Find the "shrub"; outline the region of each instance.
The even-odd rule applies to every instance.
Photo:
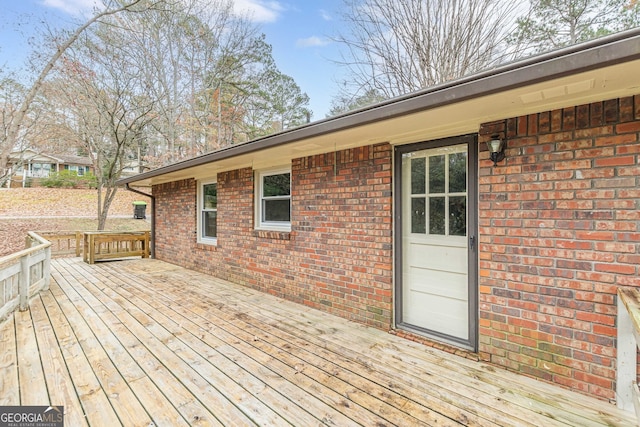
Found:
[[[82,176],[78,176],[77,172],[68,170],[63,170],[59,172],[51,173],[48,178],[42,179],[42,186],[50,188],[73,188],[84,187],[95,188],[97,185],[97,181],[95,175],[91,173],[88,173]]]

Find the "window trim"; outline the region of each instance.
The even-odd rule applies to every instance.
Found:
[[[290,189],[288,197],[289,201],[290,219],[291,217],[291,167],[277,167],[279,168],[274,168],[257,171],[255,173],[255,204],[255,226],[256,230],[266,230],[290,232],[291,230],[291,221],[287,222],[266,221],[262,221],[263,207],[263,177],[288,173],[290,177]]]
[[[197,216],[198,214],[197,223],[197,243],[204,244],[213,245],[217,245],[218,237],[207,237],[203,236],[203,232],[204,226],[203,222],[204,202],[203,198],[204,190],[204,186],[214,184],[218,185],[217,177],[198,181],[197,194]],[[215,211],[217,212],[218,208],[216,207]]]

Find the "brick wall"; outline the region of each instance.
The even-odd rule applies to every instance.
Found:
[[[614,399],[615,381],[616,290],[620,286],[640,286],[640,95],[486,123],[479,129],[481,154],[479,191],[480,273],[480,357],[507,368],[606,399]],[[155,186],[157,221],[156,257],[383,329],[389,329],[392,323],[392,243],[391,148],[387,143],[292,160],[292,232],[286,233],[254,230],[254,171],[248,168],[218,174],[218,245],[214,247],[196,243],[196,181],[188,180]],[[494,168],[483,143],[495,132],[507,137],[506,160]]]
[[[496,132],[507,136],[506,160],[493,168],[483,143],[480,170],[480,352],[483,357],[503,366],[603,398],[614,398],[615,383],[616,291],[618,286],[640,286],[640,141],[640,95],[519,117],[483,125],[480,131],[481,144]]]
[[[392,283],[391,146],[382,144],[292,160],[292,220],[290,233],[259,231],[254,230],[254,182],[251,168],[218,173],[218,246],[197,244],[196,227],[197,209],[196,200],[197,182],[189,180],[155,186],[152,191],[156,197],[156,257],[329,312],[340,316],[383,329],[390,329],[392,321]]]
[[[181,265],[189,264],[196,236],[196,202],[195,198],[196,184],[194,180],[185,180],[154,186],[152,190],[156,199],[155,250],[157,258],[165,259]]]

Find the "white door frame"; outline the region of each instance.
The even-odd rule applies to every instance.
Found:
[[[478,351],[478,319],[479,315],[478,300],[478,155],[477,134],[467,135],[398,146],[394,149],[394,240],[395,251],[394,268],[395,290],[394,315],[395,327],[442,342],[473,351]],[[403,258],[404,254],[403,227],[411,225],[403,223],[403,194],[402,159],[407,153],[461,144],[467,144],[467,223],[468,277],[468,339],[463,339],[408,323],[403,318],[403,283],[404,267]]]

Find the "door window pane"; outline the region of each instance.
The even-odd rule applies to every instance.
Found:
[[[466,197],[462,196],[451,196],[449,199],[449,235],[462,236],[466,236]]]
[[[445,235],[445,197],[431,197],[429,200],[429,233],[437,235]]]
[[[425,206],[426,208],[425,198],[413,198],[411,201],[412,214],[411,215],[411,232],[415,233],[426,234],[426,217]]]
[[[425,194],[425,190],[426,184],[425,180],[426,166],[426,160],[423,156],[422,158],[416,158],[411,160],[411,194]]]
[[[449,155],[449,192],[454,193],[466,192],[466,183],[467,179],[466,174],[466,160],[467,156],[466,153],[456,153]]]
[[[429,157],[429,193],[445,193],[445,155],[440,155],[438,156],[433,156]]]

